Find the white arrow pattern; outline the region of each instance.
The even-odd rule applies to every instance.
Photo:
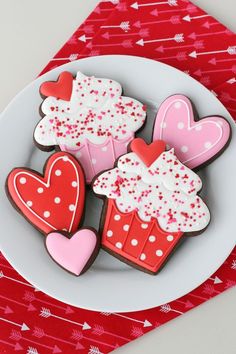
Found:
[[[177,0],[170,0],[166,1],[162,1],[149,3],[140,3],[136,2],[131,5],[131,8],[135,9],[136,10],[137,10],[142,7],[155,6],[161,5],[178,6],[178,4]]]
[[[108,316],[112,315],[120,317],[134,322],[141,323],[143,324],[143,327],[149,327],[153,325],[149,322],[149,321],[145,319],[144,321],[135,319],[135,318],[130,317],[117,313],[102,312],[101,314],[106,315],[104,316]]]
[[[211,277],[208,279],[213,280],[214,284],[218,284],[222,283],[222,281],[219,277],[215,276],[216,277]]]
[[[86,43],[87,41],[92,39],[94,37],[88,37],[84,34],[85,35],[80,35],[82,36],[78,37],[78,40],[83,42]]]
[[[182,32],[181,34],[177,34],[173,37],[161,38],[162,39],[145,40],[141,39],[135,43],[138,45],[143,46],[146,44],[160,42],[174,41],[178,43],[180,43],[184,42],[184,35]]]
[[[35,291],[38,291],[38,289],[34,288],[34,286],[30,284],[23,282],[11,277],[4,275],[3,271],[1,269],[0,274],[0,279],[3,278],[10,280],[17,283],[21,284],[25,286],[30,287],[35,289]]]
[[[72,61],[70,62],[77,60],[79,55],[78,53],[74,53],[76,54],[72,54],[68,57],[56,58],[52,58],[51,61]]]
[[[123,22],[122,22],[118,25],[103,25],[99,28],[108,28],[106,29],[110,28],[108,29],[115,28],[119,28],[123,30],[125,32],[129,31],[130,29],[130,25],[129,21],[125,21]]]
[[[197,58],[198,56],[207,55],[223,53],[228,53],[230,55],[236,55],[236,46],[229,46],[227,49],[214,51],[205,52],[201,52],[199,53],[195,51],[192,52],[188,55],[193,58]]]
[[[21,331],[27,331],[31,329],[24,323],[20,324],[9,320],[4,318],[0,317],[0,321],[1,321],[11,324],[15,326],[20,327]]]
[[[236,78],[232,78],[228,80],[227,83],[232,84],[236,83]]]
[[[189,15],[184,16],[183,19],[183,20],[187,22],[191,22],[192,20],[205,18],[206,17],[210,17],[210,15],[204,14],[206,15],[192,16],[192,17]]]
[[[221,51],[203,52],[202,47],[203,49],[206,42],[206,49],[209,38],[207,37],[217,36],[223,34],[233,35],[229,30],[220,31],[221,27],[220,27],[218,32],[213,32],[213,27],[216,31],[217,27],[214,26],[221,26],[217,21],[210,19],[205,22],[200,22],[204,17],[208,17],[210,15],[199,15],[198,17],[199,11],[196,6],[189,4],[184,0],[174,1],[157,1],[153,2],[146,0],[135,1],[131,6],[131,13],[136,12],[132,10],[138,10],[142,7],[151,7],[146,10],[153,16],[152,19],[155,20],[155,17],[159,16],[160,20],[158,21],[147,21],[145,22],[137,21],[133,25],[131,17],[130,20],[132,26],[139,28],[143,26],[153,26],[159,24],[166,23],[170,23],[170,29],[172,24],[179,24],[183,21],[190,22],[189,27],[191,29],[190,25],[199,24],[200,33],[193,32],[189,36],[187,31],[186,35],[195,42],[191,45],[181,45],[182,51],[181,50],[177,53],[173,51],[173,52],[169,53],[168,50],[175,50],[181,47],[177,45],[169,47],[168,48],[168,44],[172,45],[171,43],[167,43],[167,47],[160,45],[159,50],[155,49],[161,53],[168,52],[165,54],[175,54],[171,56],[166,56],[158,59],[164,61],[168,60],[172,60],[182,61],[189,60],[188,57],[193,53],[193,58],[197,58],[202,55],[205,56],[217,54],[213,59],[212,57],[206,58],[206,64],[208,61],[209,64],[216,65],[219,63],[225,63],[230,62],[236,60],[236,56],[234,55],[236,51],[236,46],[232,46],[225,50]],[[98,8],[97,10],[97,14],[103,13],[102,18],[96,14],[96,18],[88,19],[88,22],[92,23],[88,29],[82,28],[80,32],[80,38],[78,32],[74,39],[71,40],[71,44],[76,44],[80,48],[79,45],[86,43],[92,39],[93,29],[91,26],[95,26],[102,23],[106,23],[107,18],[105,18],[110,9]],[[236,281],[230,280],[226,280],[222,275],[223,282],[218,276],[213,276],[207,280],[209,284],[204,288],[203,294],[209,294],[204,296],[196,295],[191,293],[187,296],[194,298],[199,299],[199,302],[207,301],[210,297],[208,295],[212,296],[221,292],[215,289],[220,289],[223,287],[216,285],[222,283],[224,287],[234,286]],[[148,320],[142,321],[136,320],[131,317],[128,317],[127,321],[135,321],[132,327],[131,337],[137,337],[145,333],[144,332],[143,327],[145,327],[145,322],[150,324]],[[128,31],[120,27],[112,27],[110,28],[118,28],[118,32],[114,30],[114,34],[109,35],[109,39],[113,37],[126,36],[141,36],[140,41],[143,40],[143,44],[138,44],[142,46],[146,45],[144,38],[147,37],[145,34],[136,32],[137,33],[129,33],[125,34],[122,32],[128,32],[130,29],[130,24]],[[62,57],[66,54],[59,55],[55,58],[51,61],[55,61],[55,65],[59,65],[62,63],[56,63],[62,61],[72,61],[76,60],[80,57],[85,57],[89,54],[78,49],[82,54],[78,53],[74,53],[69,56],[69,53],[65,51],[65,53],[68,53],[68,57]],[[182,306],[170,305],[168,304],[164,305],[160,311],[164,313],[174,312],[178,314],[182,314],[182,312],[170,307],[174,306],[178,308],[191,308],[191,302],[178,300],[178,301]],[[116,337],[121,340],[127,341],[131,340],[121,336],[120,337],[114,333],[106,331],[106,327],[102,328],[98,325],[94,325],[92,331],[92,333],[98,336],[104,334],[110,335]],[[206,74],[210,74],[227,71],[231,71],[236,70],[235,66],[230,67],[232,68],[219,69],[216,66],[216,70],[205,70],[201,66],[201,70],[197,70],[196,73],[200,76],[198,80],[205,80],[205,77],[201,77],[201,75]],[[62,343],[66,344],[71,345],[73,350],[85,349],[79,342],[75,343],[51,336],[43,332],[44,336],[56,341],[57,340]],[[18,342],[13,344],[6,341],[0,339],[0,343],[10,346],[12,351],[15,350],[24,350],[24,354],[26,352],[26,348],[21,347]],[[132,38],[132,40],[130,41],[113,44],[109,44],[108,46],[122,46],[125,48],[132,48],[133,44],[136,38]],[[231,97],[229,93],[225,93],[219,90],[219,96],[221,93],[221,99],[226,101],[235,102],[235,98]],[[87,349],[86,353],[93,354],[103,354],[101,349],[97,346],[90,346],[89,350]],[[22,324],[10,321],[7,322],[13,325],[11,326],[16,326],[23,331],[29,330],[28,326],[24,323]],[[95,42],[94,40],[95,45],[94,46],[98,48],[97,50],[91,50],[89,55],[99,54],[103,54],[102,49],[99,51],[99,47],[103,47]],[[234,272],[236,269],[236,259],[233,260],[229,259],[227,267],[232,269]],[[37,348],[33,347],[28,347],[27,353],[30,354],[42,354],[41,349],[39,353]],[[170,17],[172,19],[167,19],[160,14],[175,12],[173,11],[178,11],[178,15]],[[17,283],[34,288],[31,285],[6,276],[5,278]],[[102,2],[106,3],[111,3],[115,5],[119,4],[119,0],[103,0]],[[178,2],[186,2],[187,7],[183,10],[178,7]],[[25,307],[25,312],[29,306],[19,302],[13,299],[12,302],[21,306]],[[236,84],[236,77],[233,77],[226,82],[230,85]],[[40,338],[39,335],[43,335],[39,331],[35,331],[33,335],[34,336]],[[45,349],[54,350],[55,348],[49,346],[45,346]],[[219,60],[217,55],[220,53],[226,53],[226,56],[219,56]],[[202,41],[195,41],[199,38],[204,38],[205,43]],[[62,317],[58,317],[60,321],[68,321]],[[227,56],[228,53],[231,56],[227,59],[221,59]],[[4,273],[0,272],[0,278],[3,278],[3,274]],[[151,31],[156,29],[154,27],[149,29],[151,34]],[[187,52],[183,51],[188,47],[190,48]],[[191,74],[194,70],[194,65],[191,69]],[[5,307],[0,306],[0,307],[4,312]],[[139,322],[136,328],[135,326],[135,322]],[[193,27],[192,31],[199,30]],[[164,11],[159,11],[159,8],[164,9]],[[195,51],[189,54],[190,51],[195,49]],[[169,10],[165,10],[169,4]],[[32,332],[29,332],[29,336],[32,336]],[[58,318],[52,314],[51,313],[52,317]],[[190,6],[192,6],[192,11],[190,11]],[[125,15],[124,19],[127,19],[126,14]],[[159,34],[153,37],[159,37]],[[211,79],[211,76],[208,76],[209,80]],[[197,62],[199,61],[192,61],[192,63]],[[173,62],[173,66],[177,63]],[[4,321],[3,317],[0,321]],[[75,51],[78,51],[76,46]],[[182,66],[185,67],[185,62]],[[6,324],[8,319],[5,319]],[[226,86],[224,86],[225,91],[226,90]],[[155,327],[156,323],[152,325]],[[119,31],[120,28],[123,31]],[[165,35],[161,36],[165,38]],[[198,291],[197,294],[201,294]],[[60,309],[59,305],[57,309]],[[55,310],[60,313],[59,310]],[[146,326],[150,328],[150,325]],[[72,324],[75,325],[74,321]],[[80,331],[80,327],[79,329],[78,334]],[[182,13],[181,11],[186,11]],[[207,69],[210,67],[205,67]],[[9,298],[9,303],[11,300]],[[187,43],[192,42],[188,41]],[[4,315],[2,316],[9,317]],[[205,29],[209,29],[208,31]],[[119,35],[118,33],[122,33]],[[207,83],[207,79],[205,82]],[[45,304],[47,303],[45,300]],[[34,307],[34,311],[36,310]],[[10,269],[12,268],[8,267]]]
[[[103,353],[102,353],[98,347],[94,346],[90,346],[88,354],[105,354]]]
[[[40,314],[41,317],[46,318],[53,317],[69,323],[71,323],[82,327],[83,330],[87,330],[91,329],[90,325],[87,322],[81,323],[74,321],[68,319],[51,313],[50,309],[42,307]]]
[[[106,2],[110,3],[109,2],[115,5],[119,3],[119,0],[103,0],[99,2],[102,3],[108,3]]]
[[[178,314],[182,314],[184,313],[178,310],[172,309],[170,305],[169,304],[165,304],[160,307],[160,311],[164,313],[174,312]]]

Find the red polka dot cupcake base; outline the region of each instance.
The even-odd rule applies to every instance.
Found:
[[[105,221],[103,226],[102,224],[102,247],[114,256],[147,273],[156,274],[161,268],[171,253],[183,236],[183,232],[170,233],[163,231],[159,226],[155,218],[148,222],[142,221],[135,211],[128,213],[123,213],[119,211],[114,200],[109,199],[105,206]]]

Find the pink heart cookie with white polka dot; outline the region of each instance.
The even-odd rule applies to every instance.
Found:
[[[63,152],[58,152],[49,157],[45,165],[43,176],[36,172],[29,169],[21,168],[16,168],[12,170],[8,176],[6,186],[8,196],[16,209],[32,224],[40,231],[44,234],[57,230],[62,230],[69,233],[74,233],[77,229],[83,212],[85,193],[85,184],[83,171],[79,163],[74,157],[67,153]]]
[[[195,121],[191,102],[185,95],[173,95],[165,100],[161,105],[157,114],[153,134],[153,140],[164,140],[170,147],[174,147],[176,155],[182,163],[192,169],[196,168],[211,162],[216,157],[221,153],[229,141],[231,132],[230,125],[227,120],[219,116],[211,116]]]

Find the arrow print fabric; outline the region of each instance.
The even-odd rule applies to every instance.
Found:
[[[187,0],[135,1],[103,0],[98,5],[44,69],[43,73],[65,63],[89,56],[108,54],[123,54],[143,56],[169,64],[191,75],[214,93],[226,107],[236,120],[236,35],[202,10]],[[2,255],[0,255],[0,323],[1,327],[0,340],[0,353],[13,353],[17,351],[29,354],[66,353],[106,354],[175,318],[228,289],[236,285],[236,248],[215,274],[199,287],[185,296],[170,303],[149,310],[131,313],[99,313],[72,307],[51,298],[36,289],[19,275],[10,265]]]

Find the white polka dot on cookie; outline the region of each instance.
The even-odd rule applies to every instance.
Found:
[[[205,142],[204,145],[205,148],[208,149],[212,146],[211,142],[207,141],[209,142]]]
[[[180,109],[181,107],[181,103],[182,102],[178,101],[174,104],[174,106],[176,109]]]
[[[140,260],[144,261],[146,258],[145,252],[144,254],[143,252],[140,256]]]
[[[167,241],[171,242],[172,240],[173,242],[174,237],[172,235],[168,235],[167,237]]]
[[[128,231],[129,229],[129,225],[127,224],[126,223],[123,227],[124,232],[125,231]]]
[[[107,236],[110,237],[114,236],[113,235],[113,231],[112,230],[108,230],[107,232]]]
[[[121,218],[119,214],[117,214],[114,216],[114,220],[119,221]]]
[[[149,238],[150,243],[151,242],[155,242],[156,238],[154,235],[150,235]]]
[[[163,251],[161,250],[157,250],[156,253],[157,256],[160,257],[163,255]]]
[[[61,199],[58,197],[55,197],[54,201],[57,205],[58,204],[61,202]]]
[[[60,171],[59,169],[55,171],[55,175],[57,176],[61,176],[62,173],[61,170]]]
[[[181,149],[182,152],[184,153],[188,152],[188,147],[186,146],[182,146]]]
[[[70,206],[69,204],[69,209],[70,211],[74,211],[75,209],[75,205],[71,204]]]
[[[184,127],[184,123],[183,122],[179,122],[177,125],[178,129],[182,130]]]
[[[25,182],[27,181],[25,177],[21,177],[20,179],[20,183],[23,184],[27,183]]]
[[[138,244],[138,243],[137,239],[133,239],[132,238],[131,243],[133,246],[137,246]]]
[[[148,228],[148,224],[141,224],[141,228],[143,229],[147,229]]]
[[[122,243],[121,242],[117,242],[116,245],[117,248],[121,249],[122,247]]]

